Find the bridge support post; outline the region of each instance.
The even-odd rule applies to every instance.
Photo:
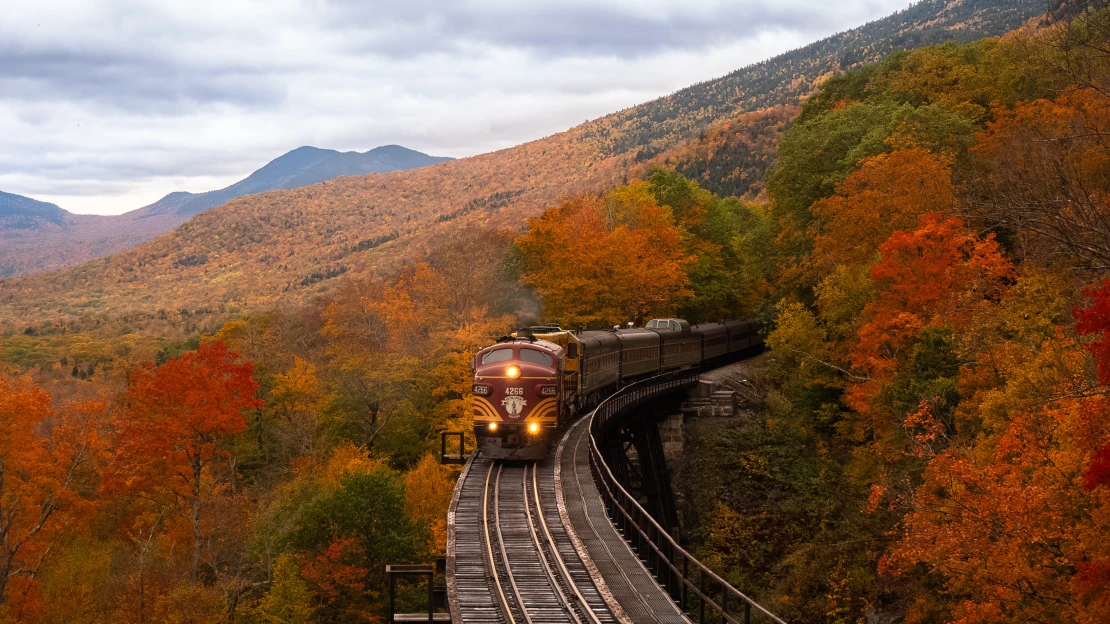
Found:
[[[621,485],[627,489],[670,534],[674,535],[679,526],[675,500],[663,442],[657,423],[654,418],[644,418],[627,423],[605,446],[606,462],[611,466]],[[650,562],[655,558],[645,553]]]
[[[465,444],[465,432],[459,431],[441,431],[441,464],[445,465],[452,464],[460,465],[466,463]],[[448,437],[458,437],[458,454],[449,454],[447,451]]]
[[[389,579],[389,607],[388,620],[389,624],[394,624],[398,621],[395,609],[396,581],[398,576],[427,576],[427,599],[428,609],[426,622],[431,623],[435,621],[434,581],[435,567],[427,565],[387,565],[385,570]],[[405,618],[405,621],[414,621],[410,618]]]

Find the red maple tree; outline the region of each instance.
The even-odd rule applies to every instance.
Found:
[[[157,367],[149,362],[131,376],[123,407],[116,416],[117,443],[114,464],[105,476],[104,489],[110,493],[137,493],[183,513],[191,524],[193,540],[191,577],[195,582],[201,556],[203,506],[208,497],[219,489],[211,469],[214,460],[227,456],[227,445],[232,437],[244,431],[247,425],[243,410],[260,407],[262,402],[255,397],[259,387],[252,376],[254,366],[216,340]]]

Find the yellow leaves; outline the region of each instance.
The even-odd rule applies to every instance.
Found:
[[[306,464],[299,469],[297,477],[283,488],[291,493],[307,486],[314,485],[330,490],[336,490],[344,478],[352,474],[366,474],[386,465],[386,458],[368,456],[366,449],[349,443],[343,443],[333,448],[330,455],[322,462]]]
[[[1037,344],[1054,333],[1055,323],[1064,316],[1068,303],[1068,283],[1062,276],[1034,267],[1025,267],[1021,275],[1010,290],[1000,309],[999,319],[1002,324],[1002,330],[1016,337]]]
[[[301,578],[296,559],[290,553],[282,553],[276,560],[273,570],[273,584],[251,613],[261,622],[267,624],[307,624],[312,621],[314,610],[313,597],[306,582]]]
[[[1057,329],[1055,335],[1024,351],[1024,357],[1015,357],[999,364],[1007,365],[1000,368],[1001,382],[998,386],[983,393],[979,407],[979,411],[985,424],[992,430],[998,430],[1011,420],[1015,414],[1031,404],[1049,401],[1052,397],[1074,392],[1078,389],[1091,387],[1095,382],[1089,363],[1088,355],[1075,340],[1061,329]]]
[[[446,546],[446,521],[447,511],[454,491],[456,470],[440,465],[431,454],[424,456],[418,464],[405,475],[406,495],[406,511],[413,520],[430,528],[432,533],[430,548],[434,553],[443,553]]]
[[[239,346],[235,343],[249,332],[249,327],[247,322],[242,320],[232,320],[224,324],[213,336],[214,340],[225,342],[229,347],[234,348]]]
[[[874,286],[870,278],[870,266],[837,265],[832,273],[824,277],[815,289],[815,304],[825,325],[839,337],[843,339],[852,335],[859,320],[860,314],[873,295]]]
[[[315,411],[322,396],[321,383],[317,375],[316,367],[299,357],[295,357],[293,368],[286,372],[274,375],[272,394],[275,401],[284,406],[287,410],[304,411]]]
[[[812,311],[798,300],[788,299],[779,303],[776,327],[767,337],[766,343],[781,361],[785,368],[797,368],[799,372],[809,378],[822,369],[822,362],[827,361],[829,354],[829,346],[825,332]]]

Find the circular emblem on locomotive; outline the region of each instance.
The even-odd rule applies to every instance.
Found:
[[[505,397],[501,402],[509,416],[519,416],[522,412],[526,402],[523,396],[515,395],[511,395]]]

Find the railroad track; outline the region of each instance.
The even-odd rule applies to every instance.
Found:
[[[502,462],[476,458],[469,468],[456,510],[456,571],[461,620],[469,624],[616,624],[578,557],[560,521],[556,506],[551,462]]]

